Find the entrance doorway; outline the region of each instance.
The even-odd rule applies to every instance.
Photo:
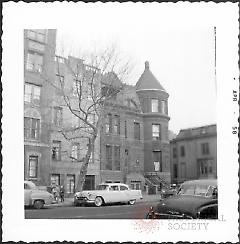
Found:
[[[83,185],[83,190],[94,190],[95,188],[95,176],[93,175],[86,175],[85,180],[84,187]]]

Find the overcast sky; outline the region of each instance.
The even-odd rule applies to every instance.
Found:
[[[68,46],[70,51],[78,50],[83,51],[90,50],[94,47],[101,48],[112,44],[116,44],[119,51],[132,61],[134,68],[128,82],[134,85],[137,81],[144,69],[144,63],[147,59],[150,63],[150,69],[169,94],[169,117],[170,115],[169,129],[176,133],[183,128],[193,127],[216,123],[216,91],[214,73],[214,24],[209,21],[205,24],[201,17],[208,13],[199,11],[194,12],[194,8],[189,9],[183,13],[182,18],[172,18],[178,8],[169,9],[166,5],[145,5],[141,4],[125,6],[123,4],[116,7],[108,5],[103,5],[96,8],[92,5],[86,5],[79,8],[71,9],[71,14],[59,25],[57,35],[58,47]]]

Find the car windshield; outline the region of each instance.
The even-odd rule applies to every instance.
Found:
[[[96,190],[106,190],[108,187],[108,185],[98,185],[96,188]]]
[[[187,185],[182,185],[180,188],[179,192],[177,193],[180,195],[198,195],[205,196],[208,190],[209,186],[207,185],[191,185],[185,184]]]

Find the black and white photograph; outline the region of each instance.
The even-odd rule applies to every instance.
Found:
[[[3,191],[3,241],[10,241],[167,241],[212,241],[217,242],[238,241],[238,121],[239,111],[238,26],[238,5],[234,3],[130,3],[66,3],[12,3],[3,4],[3,74],[2,78],[3,92],[3,151],[2,185]],[[22,18],[16,23],[16,14],[20,16],[20,11]]]

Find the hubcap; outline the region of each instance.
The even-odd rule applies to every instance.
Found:
[[[102,204],[102,199],[99,197],[98,196],[95,200],[96,207],[97,206],[101,206]]]

